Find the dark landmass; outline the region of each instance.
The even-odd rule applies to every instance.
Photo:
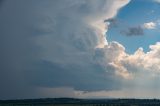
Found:
[[[15,100],[0,100],[0,106],[160,106],[160,100],[158,99],[83,99],[67,98],[47,98],[43,99],[31,99]]]

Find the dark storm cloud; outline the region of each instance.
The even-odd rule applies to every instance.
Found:
[[[0,94],[1,94],[0,98],[4,99],[7,98],[18,98],[18,97],[22,98],[24,94],[27,98],[29,94],[33,94],[34,95],[36,93],[32,87],[27,85],[27,79],[24,79],[24,73],[28,64],[33,61],[37,58],[38,51],[38,47],[34,44],[33,44],[29,35],[31,30],[27,27],[27,21],[30,21],[25,17],[28,17],[26,13],[27,12],[25,8],[29,6],[25,5],[20,1],[19,1],[21,5],[20,6],[17,0],[11,1],[6,1],[8,0],[4,1],[2,7],[0,11],[0,53],[1,51],[0,58],[1,58],[0,63]]]
[[[77,0],[44,0],[6,0],[3,2],[1,2],[0,15],[0,58],[0,99],[26,98],[43,97],[45,93],[41,94],[37,89],[41,88],[54,87],[63,87],[67,86],[77,90],[90,91],[120,89],[119,81],[114,77],[113,73],[106,73],[106,69],[100,65],[93,62],[93,55],[95,51],[95,47],[97,44],[97,36],[92,28],[82,20],[87,15],[94,14],[101,9],[101,4],[104,4],[105,0],[100,3],[99,4],[99,0],[91,1],[93,0],[88,1],[84,0],[83,1]],[[100,16],[97,13],[96,16]]]
[[[0,0],[0,7],[4,1],[5,0]]]
[[[29,72],[30,74],[26,73],[27,77],[28,76],[30,75],[30,79],[29,79],[31,84],[41,87],[45,86],[50,87],[60,87],[67,86],[74,87],[75,90],[90,91],[106,90],[119,89],[119,87],[111,83],[120,83],[119,81],[113,78],[110,78],[114,76],[110,76],[112,75],[106,77],[106,73],[104,69],[99,65],[95,64],[89,64],[86,66],[85,67],[72,65],[72,64],[67,66],[67,67],[62,66],[59,64],[49,62],[45,61],[40,61],[42,62],[37,63],[31,67],[34,67]],[[34,72],[33,70],[34,69]],[[37,74],[38,73],[40,74]],[[111,86],[108,86],[109,85]]]
[[[120,32],[122,35],[131,36],[139,36],[144,35],[144,32],[142,27],[141,26],[137,26],[135,27],[129,27],[129,28],[125,30],[121,30]]]

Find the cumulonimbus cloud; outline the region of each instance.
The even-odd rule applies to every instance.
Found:
[[[102,32],[105,31],[105,24],[103,23],[104,19],[110,18],[114,17],[117,13],[119,9],[129,2],[129,0],[101,0],[103,1],[95,0],[60,0],[56,1],[48,0],[45,1],[41,0],[34,0],[36,1],[28,0],[17,0],[13,1],[5,0],[1,5],[0,15],[1,29],[1,45],[0,47],[2,52],[1,55],[1,67],[0,82],[1,94],[0,98],[18,98],[41,97],[45,95],[44,91],[48,88],[61,87],[69,87],[73,88],[77,90],[88,91],[93,91],[105,89],[107,90],[118,89],[121,87],[116,83],[121,83],[114,76],[114,72],[110,71],[107,75],[105,68],[93,61],[94,60],[95,52],[96,47],[103,47],[107,42],[105,36]],[[43,89],[43,94],[39,89]],[[111,68],[107,70],[112,70],[112,66]]]
[[[140,49],[136,51],[134,55],[126,54],[124,46],[117,42],[108,42],[105,33],[108,29],[108,27],[104,22],[104,20],[110,19],[116,16],[118,10],[127,4],[129,0],[56,0],[17,0],[11,1],[7,0],[2,3],[0,19],[2,31],[0,33],[1,46],[0,47],[3,52],[0,56],[2,58],[0,62],[0,70],[2,70],[0,76],[0,91],[1,95],[0,98],[17,98],[21,97],[24,98],[46,96],[51,92],[58,90],[54,88],[67,88],[67,91],[73,93],[74,90],[87,91],[112,90],[120,89],[122,86],[122,80],[128,80],[133,81],[135,77],[135,70],[147,70],[151,71],[154,67],[155,73],[159,72],[159,59],[158,55],[159,51],[159,43],[151,47],[151,51],[145,53]],[[151,59],[153,64],[146,62]]]

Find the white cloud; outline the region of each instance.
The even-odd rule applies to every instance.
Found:
[[[155,29],[157,25],[155,24],[157,23],[151,22],[147,22],[149,23],[144,23],[143,25],[144,29]]]
[[[160,73],[160,65],[159,67],[160,61],[160,56],[158,55],[160,52],[160,44],[158,41],[155,45],[151,45],[150,47],[150,51],[146,53],[143,52],[143,48],[142,50],[141,48],[136,51],[135,54],[131,55],[129,55],[125,58],[122,61],[122,63],[128,66],[131,66],[136,68],[140,70],[138,71],[142,71],[144,70],[150,72],[155,73],[159,75]],[[134,70],[130,70],[133,72],[134,74]]]
[[[122,61],[125,57],[126,59],[127,54],[125,53],[125,49],[122,45],[117,42],[113,42],[115,41],[111,42],[107,45],[104,46],[104,48],[98,49],[97,50],[103,54],[101,58],[100,59],[97,55],[98,58],[96,60],[97,62],[106,68],[106,70],[110,70],[109,69],[113,72],[118,76],[122,76],[120,77],[127,79],[132,79],[132,76],[130,72],[129,74],[129,72],[121,63],[121,59]]]
[[[150,45],[150,51],[146,52],[148,53],[143,52],[143,48],[139,48],[134,54],[128,54],[125,52],[125,48],[120,44],[117,42],[111,42],[103,48],[102,47],[99,51],[103,53],[100,53],[105,55],[102,55],[102,58],[98,58],[96,61],[103,66],[107,68],[105,69],[110,69],[115,70],[114,73],[126,79],[133,79],[133,80],[138,77],[140,77],[141,76],[136,76],[136,73],[143,73],[142,75],[142,77],[145,72],[146,77],[155,77],[160,75],[160,65],[159,67],[160,61],[160,56],[157,54],[160,54],[160,43],[158,42],[154,45]]]
[[[102,51],[104,55],[101,57],[106,57],[98,60],[97,62],[103,66],[107,67],[105,68],[115,70],[114,72],[119,76],[123,77],[125,80],[125,86],[121,88],[123,89],[118,90],[106,91],[89,92],[87,93],[81,92],[80,91],[79,96],[83,98],[89,97],[87,98],[93,97],[98,98],[96,97],[102,98],[106,97],[117,98],[117,97],[124,98],[159,98],[159,96],[157,93],[157,91],[159,91],[160,86],[158,83],[158,82],[160,79],[160,55],[159,57],[160,51],[160,42],[158,42],[154,45],[150,45],[150,51],[149,51],[145,53],[143,50],[143,48],[139,48],[134,54],[128,54],[125,52],[125,48],[120,44],[116,42],[111,42],[103,48],[100,49],[101,53]],[[129,92],[132,91],[134,92]]]

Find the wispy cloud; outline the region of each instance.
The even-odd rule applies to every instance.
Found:
[[[155,2],[160,3],[160,0],[152,0]]]
[[[140,26],[136,26],[134,27],[128,27],[127,29],[123,30],[122,30],[119,32],[123,35],[130,36],[139,36],[144,35],[144,32],[142,27]]]

